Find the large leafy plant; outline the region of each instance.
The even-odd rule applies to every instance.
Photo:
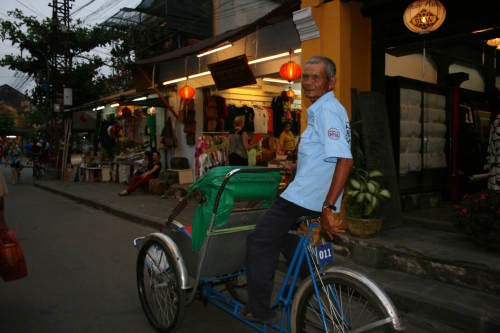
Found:
[[[389,190],[382,188],[380,184],[376,179],[384,174],[377,170],[368,169],[365,156],[362,149],[359,147],[353,147],[353,154],[354,164],[351,169],[347,184],[348,188],[346,193],[348,196],[345,202],[344,209],[345,207],[347,217],[369,219],[381,218],[378,214],[378,209],[385,200],[391,198]],[[360,135],[356,130],[352,130],[352,134],[361,141]],[[376,149],[376,142],[371,138],[371,149]]]
[[[353,166],[348,182],[349,189],[346,193],[348,196],[345,207],[347,217],[362,218],[369,219],[374,218],[378,218],[377,209],[384,200],[391,198],[390,192],[386,189],[381,188],[380,184],[374,179],[383,175],[379,170],[367,170],[354,166]]]

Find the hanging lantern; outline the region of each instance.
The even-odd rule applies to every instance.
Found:
[[[280,76],[286,80],[290,82],[297,79],[301,76],[301,66],[293,61],[289,61],[281,66],[280,69]]]
[[[442,24],[446,16],[446,11],[444,6],[437,0],[417,0],[410,4],[406,9],[403,16],[404,22],[407,28],[411,31],[424,36],[423,47],[423,61],[422,65],[423,69],[423,76],[425,76],[425,64],[426,58],[425,37],[429,32],[437,30]]]
[[[82,114],[84,115],[81,115],[80,119],[82,122],[86,122],[88,120],[88,116],[86,114]]]
[[[290,88],[290,89],[286,91],[286,95],[289,97],[293,97],[295,96],[295,92]]]
[[[186,85],[179,90],[179,96],[184,99],[189,99],[193,98],[195,94],[195,89],[190,86],[188,86]]]
[[[123,107],[121,111],[122,111],[122,115],[127,117],[131,115],[131,110],[127,107]]]
[[[489,46],[497,47],[495,48],[500,49],[500,38],[496,38],[494,39],[488,40],[487,43]]]
[[[428,34],[429,32],[437,30],[442,24],[446,16],[446,11],[444,6],[437,0],[417,0],[410,4],[404,12],[404,22],[406,26],[410,31],[421,34]]]

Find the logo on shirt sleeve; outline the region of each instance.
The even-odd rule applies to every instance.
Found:
[[[340,138],[340,131],[335,128],[330,128],[328,131],[328,135],[330,139],[335,140],[341,139]]]

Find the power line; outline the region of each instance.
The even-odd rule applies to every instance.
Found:
[[[77,9],[73,12],[72,12],[70,16],[73,15],[74,15],[80,11],[94,2],[96,0],[90,0],[90,1]]]
[[[46,16],[42,14],[37,10],[33,7],[31,8],[21,2],[22,1],[16,0],[16,2],[17,2],[23,6],[37,15],[44,17],[46,17]]]

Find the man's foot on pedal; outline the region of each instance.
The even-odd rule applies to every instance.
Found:
[[[240,317],[249,321],[254,322],[266,324],[271,324],[275,323],[278,319],[278,314],[274,311],[273,310],[273,314],[270,318],[266,319],[257,318],[252,315],[248,308],[248,304],[245,304],[241,309],[239,313]]]

